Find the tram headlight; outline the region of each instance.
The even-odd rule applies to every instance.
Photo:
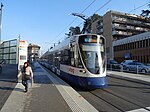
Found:
[[[87,72],[84,70],[80,70],[80,72],[85,73]]]

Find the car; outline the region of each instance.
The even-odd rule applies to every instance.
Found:
[[[131,62],[125,65],[126,72],[127,71],[131,71],[145,73],[150,73],[150,66],[140,62]]]
[[[139,62],[136,60],[124,60],[124,61],[120,63],[124,68],[128,63],[135,62]]]
[[[114,70],[120,70],[121,68],[120,64],[118,62],[114,60],[108,60],[107,63],[107,69]]]

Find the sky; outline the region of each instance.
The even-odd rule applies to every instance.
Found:
[[[41,52],[43,53],[47,51],[52,45],[51,43],[59,42],[57,41],[62,41],[65,37],[65,33],[69,33],[69,27],[74,26],[78,26],[82,27],[83,20],[81,18],[77,18],[71,15],[71,13],[79,13],[83,12],[84,15],[89,16],[93,15],[95,12],[100,15],[104,15],[107,11],[112,10],[126,13],[135,14],[139,15],[143,9],[148,9],[148,8],[147,4],[150,3],[150,0],[0,0],[3,4],[4,5],[2,15],[2,40],[4,41],[18,38],[20,34],[20,36],[22,40],[27,40],[29,44],[30,43],[33,43],[38,45],[41,46]],[[110,2],[102,8],[101,7],[108,1]],[[92,2],[94,3],[91,6],[87,8]],[[75,19],[73,23],[71,22]],[[84,12],[82,11],[85,10]]]

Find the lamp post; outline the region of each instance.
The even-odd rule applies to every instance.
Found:
[[[0,14],[0,45],[1,43],[1,36],[2,24],[2,10],[3,4],[1,2]]]

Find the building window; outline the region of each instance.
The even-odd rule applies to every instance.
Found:
[[[140,48],[144,47],[142,45],[142,41],[140,41]]]
[[[109,53],[109,47],[106,48],[106,53]]]
[[[146,46],[146,42],[145,41],[147,40],[144,40],[142,41],[143,45],[142,47],[144,48]]]
[[[130,43],[128,43],[127,46],[127,50],[131,49],[130,48]]]
[[[148,39],[144,40],[146,41],[146,47],[148,47]]]

